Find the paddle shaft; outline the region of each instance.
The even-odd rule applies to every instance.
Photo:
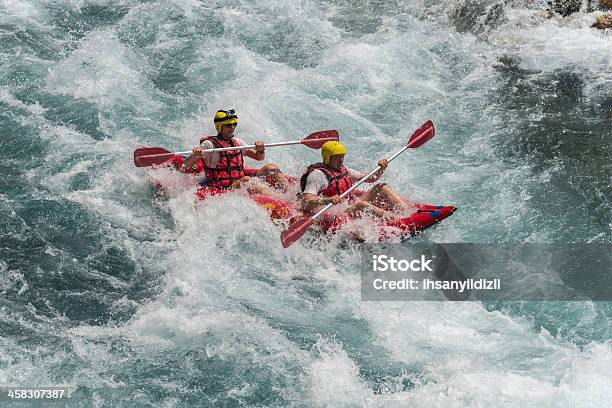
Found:
[[[251,149],[256,147],[256,145],[241,145],[241,146],[221,148],[208,149],[202,150],[202,153],[213,152],[220,152],[234,150],[240,150]],[[303,144],[304,140],[298,140],[296,141],[292,141],[264,144],[264,147],[271,147],[291,145],[299,144]],[[185,151],[181,152],[172,153],[175,155],[188,155],[193,153],[193,151]],[[331,138],[323,138],[321,139],[310,139],[309,142],[321,140],[327,140]],[[157,155],[151,155],[147,157],[153,157],[162,156],[165,154],[159,154]]]
[[[381,169],[381,165],[376,168],[367,175],[361,179],[350,188],[341,195],[340,196],[341,200],[343,198],[368,179]],[[334,205],[333,203],[329,203],[319,211],[310,218],[314,220]],[[387,160],[389,163],[402,153],[410,147],[406,145]]]

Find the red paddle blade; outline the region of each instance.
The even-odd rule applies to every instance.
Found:
[[[339,135],[337,130],[324,130],[312,133],[302,140],[302,144],[310,148],[315,149],[320,149],[325,142],[332,141],[339,141]]]
[[[407,144],[407,147],[412,148],[418,148],[429,140],[434,137],[435,133],[434,123],[430,120],[426,121],[421,127],[414,132]]]
[[[286,230],[281,233],[281,242],[284,248],[287,248],[299,239],[308,229],[312,223],[312,218],[301,218],[295,222]]]
[[[139,147],[134,152],[134,163],[136,167],[146,167],[163,163],[169,158],[173,156],[173,153],[165,149],[158,147]]]

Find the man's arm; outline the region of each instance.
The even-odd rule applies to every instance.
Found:
[[[364,181],[368,183],[373,183],[377,181],[381,178],[385,171],[388,165],[388,161],[385,159],[383,159],[378,162],[378,164],[381,168],[376,172],[369,178]],[[367,175],[367,173],[352,173],[351,178],[353,182],[359,181],[359,180]]]
[[[204,162],[204,164],[212,167],[216,166],[216,163],[218,159],[214,160],[213,158],[214,154],[210,152],[206,153],[203,153],[203,149],[204,150],[214,149],[214,145],[209,141],[205,141],[199,146],[195,146],[192,150],[193,153],[184,161],[183,167],[183,171],[189,171],[195,168],[200,160]]]
[[[260,161],[264,160],[265,158],[265,151],[264,142],[262,141],[257,141],[255,142],[256,148],[254,149],[248,149],[244,151],[244,155],[255,160]]]
[[[184,161],[183,166],[183,171],[189,171],[193,169],[198,166],[197,165],[198,161],[202,160],[202,148],[199,146],[192,149],[193,153]]]
[[[311,211],[322,205],[325,205],[331,203],[337,204],[341,201],[338,195],[331,197],[321,197],[317,194],[325,188],[327,180],[324,174],[319,170],[315,170],[309,174],[306,183],[302,197],[302,203],[304,211]]]
[[[326,205],[330,203],[336,204],[340,203],[341,199],[338,195],[331,197],[321,197],[317,195],[306,193],[305,192],[302,196],[303,207],[305,211],[310,211],[322,205]]]

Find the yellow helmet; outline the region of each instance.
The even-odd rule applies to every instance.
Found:
[[[321,151],[323,162],[323,164],[327,165],[331,156],[337,155],[346,154],[346,150],[343,144],[337,141],[329,141],[324,143],[322,147]]]
[[[221,130],[222,125],[227,124],[231,124],[238,123],[238,118],[236,114],[234,109],[226,110],[218,110],[214,117],[214,123],[217,134],[219,134]]]

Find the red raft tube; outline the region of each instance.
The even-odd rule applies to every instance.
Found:
[[[450,216],[456,211],[456,207],[452,206],[438,206],[420,203],[413,203],[414,207],[416,211],[408,216],[387,221],[381,220],[378,222],[379,238],[379,242],[392,237],[405,237],[413,235],[430,227]],[[322,232],[328,234],[335,234],[348,222],[353,219],[347,215],[324,216],[319,220],[315,221],[314,225]]]

